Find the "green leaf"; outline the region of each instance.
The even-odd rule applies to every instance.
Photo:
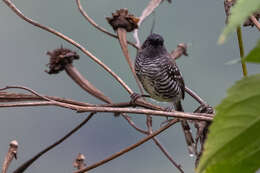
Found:
[[[244,61],[249,62],[256,63],[260,63],[260,40],[259,40],[256,46],[253,50],[251,50],[249,54],[245,57]]]
[[[212,124],[210,127],[210,131],[200,163],[196,171],[198,173],[252,173],[260,168],[260,74],[248,77],[245,77],[228,90],[228,95],[216,108],[216,115]]]
[[[228,34],[233,31],[247,19],[247,17],[248,17],[255,12],[255,11],[260,10],[260,0],[237,0],[237,1],[233,7],[231,9],[231,15],[229,19],[228,25],[224,28],[224,30],[220,36],[218,41],[219,43],[223,43],[225,40]]]

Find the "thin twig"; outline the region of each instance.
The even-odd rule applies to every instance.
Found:
[[[49,32],[59,37],[73,45],[79,49],[85,54],[88,56],[95,62],[103,68],[117,80],[125,89],[130,95],[134,93],[133,92],[125,82],[114,72],[106,65],[91,53],[87,50],[81,45],[75,41],[61,33],[49,27],[43,25],[27,17],[9,0],[3,0],[9,8],[13,10],[18,16],[27,22],[48,32]]]
[[[168,124],[156,131],[152,134],[147,136],[141,140],[134,144],[120,151],[105,159],[87,167],[77,171],[74,172],[76,173],[83,173],[90,170],[102,165],[122,155],[132,150],[141,145],[149,140],[162,132],[173,125],[174,124],[180,120],[177,119],[172,119]]]
[[[253,14],[252,16],[250,16],[251,21],[252,21],[258,30],[260,31],[260,23],[259,22]]]
[[[49,101],[40,101],[38,102],[33,102],[17,103],[12,103],[0,104],[1,109],[2,108],[13,107],[25,107],[40,106],[49,106],[53,105],[53,106],[57,105]]]
[[[0,92],[0,102],[11,102],[28,101],[35,101],[40,100],[38,101],[44,100],[46,100],[42,98],[31,94],[18,93],[4,92]],[[81,102],[69,99],[62,98],[53,96],[44,96],[52,100],[54,100],[60,102],[71,104],[82,106],[94,106],[94,104],[87,103],[85,102]],[[122,105],[125,104],[127,103],[122,103]]]
[[[77,131],[91,119],[95,113],[93,112],[94,113],[90,113],[88,117],[82,122],[78,125],[76,127],[63,137],[54,143],[43,150],[27,161],[25,162],[14,171],[13,173],[22,173],[34,162],[40,157],[47,152],[60,144],[69,137]]]
[[[83,8],[81,4],[80,0],[76,0],[76,3],[80,12],[88,22],[92,25],[97,29],[102,32],[103,32],[108,35],[110,36],[118,39],[118,36],[112,33],[111,33],[105,29],[101,27],[91,18],[89,16]],[[138,49],[138,47],[133,43],[129,41],[126,42],[135,48]]]
[[[202,105],[206,105],[207,103],[200,97],[199,96],[198,94],[197,94],[189,88],[186,86],[185,87],[185,91],[192,97]]]
[[[29,88],[22,86],[7,86],[3,88],[0,88],[0,91],[2,91],[10,89],[20,89],[28,91],[37,96],[41,98],[50,102],[51,102],[55,103],[56,101],[42,95],[41,95],[35,91]]]
[[[13,159],[13,158],[17,159],[17,158],[18,142],[15,140],[14,140],[10,142],[8,152],[5,157],[2,168],[2,173],[7,173],[7,171],[11,162]]]
[[[243,44],[242,33],[241,26],[238,26],[237,29],[237,34],[238,42],[240,53],[241,60],[244,58],[244,48]],[[248,74],[246,65],[245,61],[241,61],[242,68],[243,72],[243,75],[244,77],[248,75],[246,74]]]
[[[37,105],[53,105],[53,104],[47,101],[41,101],[46,99],[30,94],[18,93],[4,92],[0,92],[0,101],[1,103],[6,102],[19,102],[26,101],[26,103],[34,104],[32,103],[34,103]],[[52,96],[44,96],[52,100],[54,100],[60,102],[66,103],[74,105],[92,107],[90,106],[97,107],[128,107],[137,106],[135,105],[134,105],[130,102],[111,103],[105,104],[93,104],[82,102],[80,102],[68,99]],[[3,106],[5,105],[9,105],[9,104],[2,104]],[[10,104],[10,106],[11,108],[11,105],[16,105],[14,104]],[[34,102],[27,102],[29,101],[34,101]],[[38,101],[39,99],[39,102],[35,102],[36,101]],[[23,104],[25,103],[21,103],[21,105]],[[25,105],[26,106],[28,104],[25,104]],[[150,107],[145,107],[148,108]]]
[[[177,164],[173,159],[168,152],[164,147],[155,136],[153,139],[153,140],[155,143],[160,149],[163,153],[168,159],[168,161],[169,159],[171,163],[182,173],[184,173],[184,172],[181,167],[181,165]]]
[[[170,161],[180,172],[184,173],[184,172],[179,164],[176,163],[167,151],[162,145],[156,137],[154,137],[153,140],[155,143],[163,153]],[[150,134],[152,134],[150,124],[148,127],[148,131],[145,131],[137,127],[134,123],[134,122],[131,121],[130,117],[124,116],[123,116],[129,123],[132,127],[141,133],[149,135]]]
[[[123,115],[124,119],[128,121],[128,122],[133,128],[141,133],[149,135],[147,134],[149,134],[148,131],[146,131],[136,126],[134,122],[132,121],[130,117],[124,114]]]

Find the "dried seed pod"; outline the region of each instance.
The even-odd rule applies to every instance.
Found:
[[[46,70],[47,73],[50,74],[56,74],[65,69],[65,67],[67,64],[71,64],[75,59],[79,59],[79,55],[77,53],[66,48],[61,47],[54,50],[52,52],[48,51],[47,54],[48,56],[49,54],[50,58],[49,64],[46,65],[49,67],[49,71]]]
[[[112,17],[106,17],[106,18],[108,22],[113,28],[115,30],[117,30],[119,28],[123,28],[128,32],[134,31],[133,30],[138,28],[138,24],[139,18],[136,18],[133,14],[129,14],[127,9],[121,9],[119,10],[118,10],[114,13],[112,13]]]
[[[74,159],[73,165],[75,168],[79,170],[80,169],[84,168],[86,166],[85,161],[86,158],[85,157],[83,154],[79,153],[75,160]]]

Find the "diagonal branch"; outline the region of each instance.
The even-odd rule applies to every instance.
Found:
[[[141,133],[149,135],[147,134],[149,134],[148,131],[146,131],[136,126],[134,122],[132,121],[130,117],[125,114],[123,114],[124,119],[136,130]]]
[[[8,168],[10,164],[14,157],[16,160],[17,158],[18,142],[15,140],[14,140],[10,142],[8,152],[5,157],[2,167],[2,171],[1,172],[3,173],[7,173]]]
[[[48,32],[49,32],[59,37],[73,45],[78,48],[85,54],[88,56],[99,65],[103,68],[117,80],[125,89],[129,94],[132,94],[133,92],[121,78],[106,65],[91,53],[87,50],[81,45],[75,41],[63,34],[49,27],[43,25],[27,17],[9,0],[3,0],[9,8],[15,12],[18,16],[27,22]]]
[[[155,132],[147,136],[141,140],[134,144],[120,151],[105,159],[87,167],[77,171],[74,172],[77,173],[83,173],[90,170],[102,165],[122,155],[132,150],[146,142],[152,138],[156,136],[167,129],[167,128],[171,127],[171,126],[179,121],[178,119],[173,119],[166,125]]]
[[[189,88],[186,86],[185,87],[185,91],[192,97],[202,105],[206,105],[206,102],[197,94]]]
[[[10,102],[27,101],[39,101],[46,100],[42,98],[31,94],[18,93],[4,92],[0,92],[0,102]],[[94,106],[94,104],[87,103],[85,102],[81,102],[69,99],[62,98],[53,96],[44,96],[52,100],[54,100],[60,102],[71,104],[82,106]]]
[[[76,0],[76,3],[80,12],[88,22],[92,25],[97,29],[102,32],[110,36],[118,39],[118,36],[112,33],[111,33],[105,29],[101,27],[91,18],[90,18],[86,12],[86,10],[85,12],[81,4],[80,0]],[[129,41],[126,42],[135,48],[138,49],[138,47],[133,43]]]
[[[40,152],[30,159],[24,163],[13,172],[14,173],[22,173],[33,163],[44,154],[52,149],[63,142],[65,140],[77,131],[91,119],[95,113],[90,113],[88,117],[82,122],[67,134],[63,137],[57,141]]]
[[[173,159],[168,152],[164,147],[155,136],[153,139],[153,140],[155,143],[163,153],[168,159],[168,161],[169,159],[171,163],[182,173],[184,173],[184,172],[181,167],[181,165],[177,164]]]

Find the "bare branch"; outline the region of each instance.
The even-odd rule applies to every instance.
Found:
[[[8,168],[10,164],[14,157],[16,160],[17,158],[18,142],[16,140],[12,140],[14,141],[11,141],[9,147],[8,152],[5,157],[5,159],[3,163],[2,169],[2,173],[7,173]]]
[[[136,126],[134,122],[132,121],[130,117],[125,114],[122,114],[126,121],[127,119],[128,122],[133,128],[141,133],[145,134],[149,134],[148,131],[146,131]]]
[[[54,143],[43,150],[27,161],[25,162],[12,173],[22,173],[33,163],[44,154],[60,144],[73,134],[77,131],[91,119],[95,113],[90,113],[88,117],[82,122],[78,125],[76,127],[63,137]]]
[[[22,86],[7,86],[3,88],[0,88],[0,91],[3,91],[9,89],[20,89],[28,91],[41,98],[50,102],[54,102],[55,104],[56,101],[50,99],[37,93],[37,92],[29,88]]]
[[[90,170],[102,165],[122,155],[132,150],[141,145],[149,140],[162,132],[173,125],[174,124],[180,120],[177,119],[172,119],[168,124],[156,131],[154,133],[147,136],[141,140],[134,144],[120,151],[105,159],[87,167],[77,171],[74,172],[76,173],[83,173]]]
[[[86,166],[85,161],[85,156],[83,154],[79,153],[73,164],[74,167],[79,170],[82,169]]]
[[[40,101],[38,102],[34,102],[18,103],[14,103],[4,104],[0,104],[1,109],[2,108],[13,107],[25,107],[40,106],[49,106],[54,105],[52,106],[57,105],[53,103],[48,101]]]
[[[101,27],[91,18],[90,18],[86,12],[86,10],[85,12],[81,4],[80,0],[76,0],[76,3],[80,12],[88,22],[92,25],[97,29],[100,31],[105,33],[106,34],[110,36],[118,39],[118,36],[112,33],[111,33],[105,29]],[[129,41],[126,42],[135,48],[138,49],[138,47],[133,43]]]
[[[13,10],[18,16],[27,22],[48,32],[49,32],[59,37],[73,45],[78,48],[85,54],[88,56],[99,65],[103,68],[117,80],[125,89],[129,94],[133,94],[133,92],[121,78],[107,66],[101,61],[91,53],[87,50],[81,45],[75,41],[61,33],[49,27],[47,27],[23,15],[23,13],[9,0],[3,0],[9,8]]]
[[[175,167],[182,173],[184,173],[184,172],[181,167],[181,165],[177,164],[173,159],[168,152],[164,147],[155,136],[153,139],[153,140],[155,143],[160,149],[163,153]]]
[[[185,91],[197,101],[202,105],[207,105],[207,104],[203,99],[198,96],[200,95],[198,95],[193,91],[186,86],[185,87]]]

